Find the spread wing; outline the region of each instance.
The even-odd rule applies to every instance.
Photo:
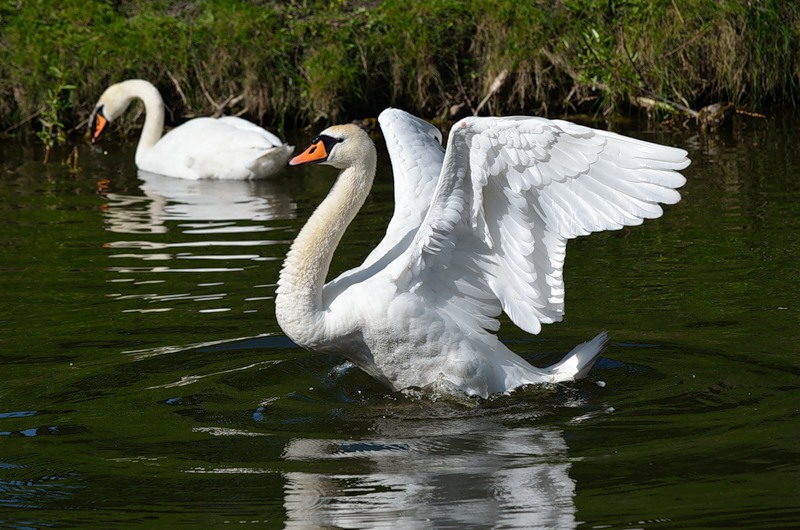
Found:
[[[429,123],[401,110],[389,108],[383,111],[378,118],[390,158],[394,177],[394,198],[395,208],[384,238],[371,253],[364,265],[372,263],[392,252],[402,240],[407,239],[400,251],[405,249],[426,215],[440,174],[445,151],[441,144],[442,140],[441,132]]]
[[[515,324],[529,332],[538,334],[542,325],[562,318],[564,301],[563,267],[567,240],[582,235],[641,223],[646,218],[658,218],[662,213],[660,203],[671,204],[681,200],[676,189],[686,182],[678,171],[690,164],[685,151],[591,129],[567,122],[527,117],[503,118],[467,118],[455,124],[450,134],[441,173],[427,214],[408,249],[387,271],[395,278],[400,288],[415,291],[462,322],[465,329],[497,329],[500,309],[506,312]]]

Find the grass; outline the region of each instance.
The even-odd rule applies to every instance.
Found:
[[[112,82],[139,76],[157,84],[169,106],[169,121],[211,113],[243,114],[260,123],[279,126],[341,121],[376,115],[383,108],[392,104],[430,118],[450,118],[475,111],[485,99],[481,114],[564,114],[584,112],[622,115],[638,111],[636,96],[656,97],[697,109],[708,103],[727,100],[754,110],[774,104],[795,105],[800,87],[800,3],[777,0],[630,0],[626,1],[564,0],[388,0],[380,1],[106,0],[0,0],[0,132],[41,131],[40,120],[58,83],[74,85],[63,97],[57,120],[69,131],[83,126],[98,95]],[[53,78],[54,67],[62,78]]]

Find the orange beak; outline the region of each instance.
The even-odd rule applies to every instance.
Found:
[[[327,159],[329,155],[324,142],[321,140],[316,140],[303,152],[293,158],[288,162],[289,166],[294,166],[316,162],[321,162]]]
[[[101,112],[97,112],[94,119],[93,129],[94,129],[91,140],[92,145],[97,141],[107,125],[108,121]]]

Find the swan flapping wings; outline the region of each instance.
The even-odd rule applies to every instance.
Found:
[[[529,364],[504,345],[495,335],[502,310],[522,329],[538,334],[542,324],[561,320],[564,309],[563,269],[567,239],[597,231],[637,224],[662,214],[660,204],[677,202],[684,179],[677,171],[689,165],[686,152],[560,121],[526,117],[462,119],[452,127],[444,150],[439,132],[433,126],[401,110],[388,109],[379,116],[395,174],[395,211],[384,238],[362,264],[324,285],[334,250],[369,192],[375,174],[377,155],[370,136],[353,124],[329,126],[290,165],[324,163],[341,169],[336,183],[295,239],[282,267],[275,299],[277,322],[288,336],[307,349],[341,354],[393,389],[443,384],[458,391],[481,396],[510,391],[522,385],[568,381],[585,376],[601,352],[607,339],[605,332],[575,348],[559,362],[542,370]]]
[[[466,328],[477,325],[495,331],[500,307],[521,329],[538,334],[542,324],[560,321],[564,310],[563,269],[567,240],[581,235],[633,225],[662,214],[660,203],[673,204],[681,199],[676,189],[686,182],[678,171],[690,165],[685,151],[561,121],[532,117],[473,117],[460,120],[451,129],[445,152],[429,129],[431,125],[403,111],[388,108],[380,117],[396,176],[396,209],[385,238],[372,259],[411,232],[415,233],[407,248],[389,267],[400,288],[415,291],[460,317]],[[432,196],[425,193],[435,184]]]

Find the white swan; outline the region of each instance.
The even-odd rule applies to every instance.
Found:
[[[334,186],[292,243],[279,277],[275,313],[282,330],[298,344],[310,350],[338,353],[393,389],[436,385],[483,397],[529,384],[569,381],[585,376],[606,343],[606,333],[578,346],[561,361],[543,370],[532,366],[503,345],[493,333],[500,327],[496,317],[504,310],[515,324],[531,333],[539,333],[542,324],[562,319],[564,300],[562,273],[567,240],[591,232],[635,225],[663,214],[659,203],[676,204],[685,178],[676,171],[688,166],[687,152],[561,121],[532,117],[464,118],[452,127],[445,151],[441,146],[441,133],[431,125],[401,110],[387,109],[379,117],[395,174],[395,210],[384,238],[362,264],[323,286],[335,247],[368,195],[376,169],[376,148],[366,133],[354,125],[337,125],[324,130],[306,151],[291,160],[290,165],[319,162],[341,169]]]
[[[212,118],[208,117],[195,118],[173,129],[162,137],[164,122],[164,103],[156,87],[146,80],[132,79],[115,84],[106,89],[97,102],[90,121],[92,143],[96,142],[108,124],[121,115],[136,97],[143,101],[145,108],[145,121],[135,155],[135,162],[139,169],[157,174],[194,180],[210,178],[223,179],[253,179],[269,177],[284,168],[295,147],[283,143],[278,137],[248,121],[235,117]]]

